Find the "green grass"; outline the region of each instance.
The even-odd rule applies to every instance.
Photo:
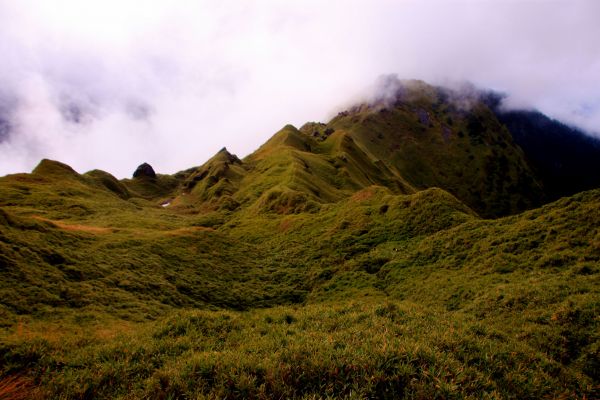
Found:
[[[58,326],[45,326],[43,332],[30,331],[27,325],[20,326],[21,331],[3,338],[2,352],[6,371],[21,371],[24,366],[35,367],[33,382],[39,382],[43,395],[54,398],[321,398],[394,398],[405,397],[428,398],[539,398],[559,395],[575,397],[593,393],[593,381],[577,369],[562,364],[515,337],[463,314],[434,311],[406,301],[371,301],[362,299],[292,308],[285,307],[245,312],[182,311],[155,323],[132,326],[109,325],[110,333],[98,325],[72,329],[76,333],[61,334]]]
[[[483,216],[493,217],[515,213],[540,204],[544,197],[544,192],[539,180],[528,164],[522,151],[514,143],[508,130],[500,124],[490,109],[482,104],[475,104],[466,109],[459,109],[454,103],[441,101],[439,93],[431,93],[421,96],[422,86],[416,89],[418,97],[404,102],[392,108],[384,108],[380,106],[364,107],[334,118],[328,125],[338,131],[347,132],[361,149],[374,159],[385,160],[391,170],[404,179],[405,184],[418,189],[440,187],[452,193]]]
[[[90,224],[71,230],[28,217],[33,212],[5,206],[0,225],[3,262],[1,358],[4,379],[25,378],[29,394],[55,398],[99,398],[291,397],[418,398],[593,397],[598,380],[598,262],[600,258],[599,191],[587,192],[526,213],[497,220],[482,220],[448,193],[435,189],[408,195],[395,195],[385,188],[371,187],[312,213],[287,214],[246,209],[231,215],[216,213],[216,230],[185,225],[194,219],[199,226],[206,220],[146,204],[143,214],[124,206],[121,216],[131,213],[140,219],[136,229],[113,214],[115,227],[109,232],[85,231],[88,226],[110,227],[107,215],[90,214],[68,223]]]
[[[255,153],[241,161],[224,149],[203,165],[176,174],[119,181],[103,170],[79,174],[62,163],[45,160],[31,173],[0,177],[0,398],[172,398],[599,398],[600,232],[600,188],[515,214],[535,200],[513,190],[528,173],[519,154],[484,109],[472,111],[486,128],[471,136],[468,117],[439,103],[434,90],[388,112],[368,106],[337,117],[329,124],[308,124],[300,130],[288,125]],[[467,135],[444,139],[442,125],[451,115],[455,132],[464,128]],[[507,158],[507,170],[485,170],[485,160]],[[425,118],[410,107],[424,109],[432,126],[415,129]],[[492,209],[505,216],[495,219],[481,218]],[[474,164],[464,163],[471,151]],[[454,176],[462,170],[463,183]],[[402,129],[382,128],[387,123]]]

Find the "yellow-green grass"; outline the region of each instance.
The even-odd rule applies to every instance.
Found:
[[[333,119],[329,124],[307,124],[299,130],[288,125],[254,153],[240,161],[224,149],[204,164],[175,174],[121,180],[98,169],[81,175],[64,164],[44,159],[32,173],[0,177],[0,398],[583,398],[599,398],[600,232],[600,189],[592,190],[532,209],[544,199],[543,188],[503,126],[482,103],[464,110],[442,99],[438,90],[415,83],[421,92],[406,92],[404,101],[389,108],[378,104],[358,107]]]

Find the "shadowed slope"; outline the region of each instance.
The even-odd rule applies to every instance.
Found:
[[[580,191],[600,187],[600,157],[600,140],[589,136],[579,130],[569,127],[538,112],[532,111],[508,111],[496,110],[498,117],[510,130],[515,140],[524,151],[532,166],[543,182],[549,198],[554,199],[564,196],[571,195]]]

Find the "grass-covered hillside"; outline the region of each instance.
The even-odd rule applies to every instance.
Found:
[[[0,398],[114,399],[277,398],[598,398],[600,394],[600,189],[590,190],[537,207],[545,200],[544,185],[509,131],[482,102],[468,108],[417,82],[389,102],[367,104],[341,114],[327,124],[309,123],[298,129],[287,125],[248,158],[240,159],[224,149],[204,164],[173,175],[156,174],[149,165],[141,165],[132,179],[120,180],[101,170],[81,174],[58,162],[45,160],[31,173],[0,177]]]

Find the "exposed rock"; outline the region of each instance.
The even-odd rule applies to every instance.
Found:
[[[156,178],[156,174],[154,170],[151,165],[147,163],[144,163],[139,166],[138,166],[133,175],[134,178],[140,178],[144,177],[151,178]]]

